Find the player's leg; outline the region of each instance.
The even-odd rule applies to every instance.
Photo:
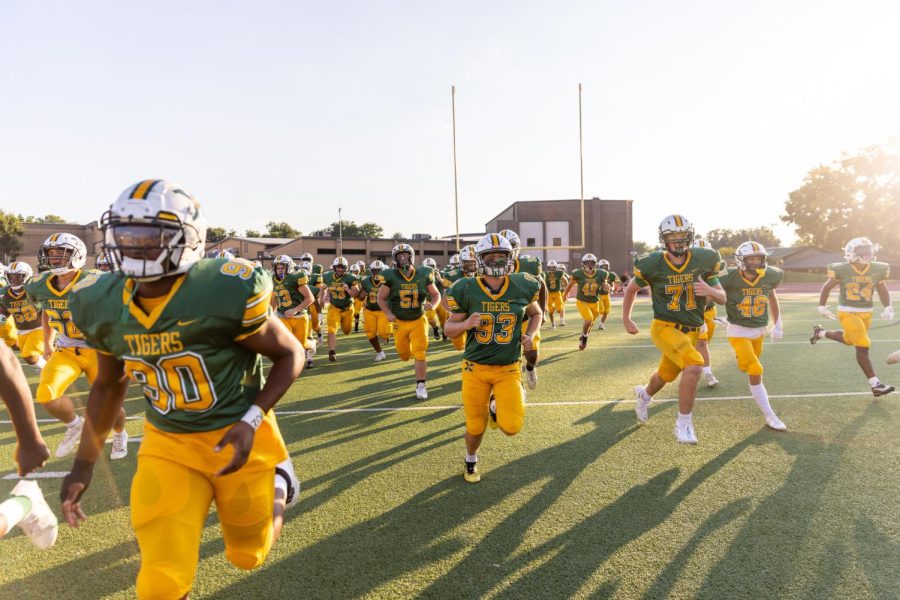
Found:
[[[566,326],[565,319],[565,307],[567,299],[560,291],[560,310],[559,308],[560,316],[560,326]]]
[[[414,366],[416,381],[416,397],[420,400],[424,400],[428,398],[426,385],[427,371],[426,356],[429,343],[429,339],[427,334],[428,324],[424,317],[412,322],[414,324],[411,329],[408,336],[410,347],[410,351],[414,360]]]
[[[539,327],[532,339],[532,350],[528,351],[524,351],[523,355],[525,359],[522,364],[522,371],[527,385],[530,390],[536,389],[538,382],[538,377],[536,369],[537,363],[539,359],[539,350],[541,338]],[[522,322],[522,334],[525,335],[528,325],[528,321]],[[534,318],[542,318],[541,314]]]
[[[719,382],[712,371],[709,347],[715,333],[717,325],[715,319],[717,312],[714,307],[704,313],[704,323],[706,330],[701,332],[697,346],[697,349],[704,358],[703,375],[705,378],[708,387],[715,387]]]
[[[354,324],[353,331],[358,333],[359,329],[359,324],[363,302],[362,300],[358,299],[353,299],[354,315]]]
[[[355,314],[352,303],[348,308],[342,311],[340,316],[341,320],[341,329],[344,335],[349,335],[352,329],[353,325]]]
[[[519,377],[518,378],[516,365],[491,367],[492,374],[493,394],[496,407],[494,411],[499,429],[509,436],[516,435],[521,429],[524,423],[525,407],[524,394]]]
[[[215,500],[225,543],[225,554],[229,562],[242,569],[249,570],[260,566],[268,554],[281,529],[285,507],[283,498],[276,506],[275,499],[274,473],[269,470],[259,470],[248,472],[241,470],[230,475],[213,479]],[[277,512],[278,527],[274,526]]]
[[[425,314],[428,325],[431,326],[435,341],[441,338],[439,321],[436,309],[432,307],[432,310],[426,312]]]
[[[393,325],[382,311],[373,311],[376,316],[378,336],[379,336],[383,345],[389,342],[393,334]]]
[[[598,310],[599,324],[597,329],[604,330],[605,328],[605,323],[609,316],[611,307],[610,296],[608,295],[602,295],[599,297]]]
[[[448,338],[444,332],[444,328],[445,324],[449,317],[449,314],[442,304],[439,303],[436,308],[438,319],[441,329],[442,341],[447,341]]]
[[[379,321],[377,313],[381,311],[373,311],[369,309],[365,309],[364,328],[366,336],[376,353],[374,361],[379,362],[384,360],[385,356],[379,338]]]
[[[23,360],[28,364],[39,374],[47,362],[43,357],[44,351],[43,333],[40,329],[36,329],[18,336],[18,343]]]
[[[63,440],[57,448],[55,454],[57,458],[65,457],[74,450],[80,439],[83,423],[83,419],[75,413],[74,406],[70,398],[64,395],[69,386],[76,381],[82,372],[82,368],[75,359],[74,349],[63,348],[54,351],[41,373],[40,379],[34,399],[51,415],[66,425],[66,430]]]
[[[464,360],[462,368],[462,398],[466,429],[465,434],[465,466],[464,477],[467,482],[474,483],[480,481],[480,475],[477,468],[477,453],[490,417],[489,406],[492,386],[484,377],[480,370],[481,366]]]
[[[137,577],[137,594],[139,599],[156,598],[181,598],[190,592],[199,557],[200,538],[213,497],[214,489],[209,477],[177,463],[153,456],[139,455],[130,495],[132,523],[139,546],[141,557],[140,569]]]
[[[871,339],[868,334],[872,319],[872,312],[864,313],[838,313],[842,315],[850,315],[842,319],[842,324],[846,323],[844,335],[846,341],[855,347],[857,363],[867,378],[873,395],[877,397],[888,394],[894,391],[894,387],[880,381],[875,372],[870,356]]]
[[[329,361],[334,362],[336,359],[336,333],[341,324],[341,310],[331,304],[328,309],[326,316],[327,337],[329,354]]]
[[[14,527],[18,525],[36,547],[42,550],[48,549],[55,543],[58,532],[58,521],[55,515],[46,502],[37,482],[32,480],[20,480],[10,493],[9,498],[0,503],[0,539]]]
[[[547,310],[551,326],[551,330],[555,330],[556,326],[555,321],[555,316],[554,314],[557,308],[558,296],[558,292],[548,292],[548,300],[547,298],[548,306]]]
[[[405,321],[397,319],[394,322],[393,332],[395,348],[400,359],[405,362],[409,360],[412,352],[411,347],[410,334],[413,328],[410,321]]]
[[[594,303],[590,303],[579,300],[576,300],[576,304],[579,312],[583,320],[582,333],[579,344],[579,350],[585,350],[587,343],[589,334],[592,328],[595,317]]]

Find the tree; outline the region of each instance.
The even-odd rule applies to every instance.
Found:
[[[359,233],[360,237],[371,238],[382,238],[384,235],[384,231],[381,226],[373,222],[366,222],[359,226]]]
[[[259,231],[251,229],[247,229],[245,232],[244,237],[253,238],[263,237],[261,233]]]
[[[0,255],[2,255],[4,263],[8,263],[11,257],[16,255],[21,249],[22,245],[20,237],[23,232],[22,222],[22,218],[12,213],[6,213],[0,209]]]
[[[633,251],[637,253],[637,255],[642,255],[653,251],[653,247],[645,242],[641,241],[633,241],[632,245],[633,247]]]
[[[237,235],[234,229],[227,230],[223,227],[209,227],[207,230],[207,242],[218,242],[230,237]]]
[[[54,214],[49,214],[42,217],[35,217],[30,215],[26,217],[18,216],[22,221],[26,223],[51,224],[63,224],[68,222],[62,218]]]
[[[396,232],[392,234],[391,239],[396,241],[405,239],[407,237],[401,232]]]
[[[336,237],[340,234],[346,237],[378,238],[383,237],[384,233],[383,228],[379,225],[373,222],[367,222],[360,225],[350,220],[342,220],[339,227],[339,222],[335,222],[324,228],[315,231],[311,234],[315,236]]]
[[[751,240],[759,243],[766,247],[777,247],[781,245],[781,241],[775,234],[771,226],[758,226],[758,227],[739,229],[735,230],[727,229],[714,229],[709,231],[704,238],[708,242],[716,249],[721,251],[724,248],[735,248],[745,241]]]
[[[833,163],[819,166],[808,172],[802,186],[789,194],[782,220],[795,226],[800,243],[830,251],[839,250],[853,237],[867,237],[884,247],[897,248],[900,243],[900,150],[896,139],[883,146],[870,146],[851,156],[846,154]]]
[[[301,232],[295,229],[285,222],[267,222],[267,232],[265,237],[286,238],[296,238],[301,236]]]

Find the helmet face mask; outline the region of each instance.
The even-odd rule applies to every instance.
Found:
[[[113,265],[111,261],[109,256],[103,251],[97,258],[95,263],[95,267],[102,272],[111,272],[113,269]]]
[[[18,293],[33,276],[33,270],[29,264],[21,261],[15,261],[8,266],[5,270],[6,279],[11,289]]]
[[[348,261],[344,257],[340,256],[334,259],[332,266],[334,273],[339,277],[344,275],[348,270]]]
[[[478,263],[475,252],[475,245],[468,245],[463,248],[458,256],[459,258],[458,262],[463,273],[467,276],[473,276],[477,274],[478,268]]]
[[[582,266],[583,270],[589,273],[594,272],[598,264],[598,260],[596,256],[591,253],[588,253],[582,256]]]
[[[449,262],[449,266],[458,268],[459,267],[461,262],[461,258],[460,254],[455,254],[450,257]]]
[[[504,236],[497,234],[488,234],[476,245],[475,252],[478,268],[481,274],[488,277],[501,278],[513,271],[513,251],[510,243]]]
[[[387,267],[383,262],[379,260],[374,260],[369,266],[369,270],[371,274],[375,277],[379,276],[381,272]]]
[[[659,239],[660,243],[666,251],[674,256],[684,256],[689,250],[693,243],[695,235],[694,229],[691,223],[685,218],[679,215],[669,215],[659,224]]]
[[[767,260],[768,254],[764,246],[755,242],[749,241],[739,245],[735,252],[735,261],[741,272],[752,275],[764,275],[767,267]]]
[[[392,256],[395,267],[401,269],[406,270],[414,266],[414,250],[409,244],[397,244],[392,250]]]
[[[553,260],[549,260],[547,263],[547,271],[553,273],[551,272],[556,272],[557,268],[558,270],[558,265],[557,261]]]
[[[293,259],[286,255],[279,255],[274,259],[273,270],[276,277],[280,279],[293,271],[295,267]]]
[[[423,266],[432,267],[430,268],[437,269],[437,264],[435,260],[435,259],[428,257],[430,258],[425,258],[423,261]]]

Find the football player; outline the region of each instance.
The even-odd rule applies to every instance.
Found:
[[[547,290],[543,275],[541,260],[536,257],[520,255],[521,243],[517,233],[505,228],[498,233],[508,240],[512,248],[513,268],[513,273],[528,273],[538,280],[541,286],[538,303],[541,309],[540,320],[543,321],[543,315],[547,307]],[[539,326],[532,340],[532,349],[524,353],[525,361],[522,366],[522,370],[529,389],[533,390],[537,387],[538,379],[536,368],[539,357],[539,350],[541,338]],[[521,327],[524,332],[527,327],[527,321],[530,317],[526,315],[523,320]]]
[[[313,263],[313,256],[309,253],[304,253],[301,257],[299,263],[299,268],[310,273],[309,278],[308,285],[313,294],[315,300],[313,304],[309,306],[310,320],[312,332],[316,333],[317,343],[321,344],[323,340],[321,329],[321,320],[322,306],[319,301],[323,278],[321,266]]]
[[[0,337],[7,346],[14,349],[16,348],[18,333],[16,329],[15,321],[10,319],[5,319],[0,316]],[[9,285],[5,277],[7,267],[0,261],[0,293]]]
[[[432,328],[433,334],[435,340],[447,339],[446,336],[442,336],[442,329],[448,317],[448,313],[442,303],[438,303],[431,310],[426,312],[426,319]],[[423,265],[432,269],[435,276],[434,284],[442,298],[444,294],[443,279],[435,259],[429,257],[423,260]]]
[[[609,261],[605,259],[600,259],[597,264],[598,268],[607,274],[605,280],[608,286],[601,286],[599,290],[599,317],[600,321],[598,325],[599,330],[605,330],[605,323],[608,318],[611,309],[610,296],[615,290],[616,284],[618,280],[618,276],[611,270]]]
[[[91,384],[97,378],[97,352],[88,346],[82,333],[74,322],[70,302],[73,288],[88,274],[85,270],[86,250],[84,243],[77,237],[68,233],[56,233],[47,238],[39,249],[38,258],[42,273],[25,284],[25,291],[35,306],[42,309],[42,330],[45,364],[41,372],[35,399],[53,416],[66,425],[66,432],[55,453],[57,458],[65,457],[75,448],[81,435],[84,420],[75,413],[72,401],[64,394],[83,372]],[[125,429],[125,412],[123,408],[115,415],[113,446],[111,458],[116,460],[126,457],[128,435]],[[57,335],[55,346],[53,341],[54,331]]]
[[[203,259],[207,224],[198,202],[179,186],[160,180],[148,180],[127,188],[101,219],[105,250],[113,254],[118,274],[88,278],[79,285],[72,300],[73,316],[89,342],[99,350],[99,374],[89,394],[86,424],[76,459],[61,488],[62,511],[65,521],[74,527],[86,518],[79,500],[91,482],[94,464],[103,441],[124,400],[129,379],[142,385],[147,403],[144,430],[131,490],[131,518],[141,555],[136,594],[140,598],[181,598],[190,593],[210,504],[215,501],[227,559],[242,570],[260,566],[280,533],[285,509],[296,502],[299,484],[271,409],[302,371],[303,353],[300,344],[274,315],[270,303],[273,287],[270,274],[246,260]],[[260,354],[273,361],[263,386]]]
[[[101,252],[97,257],[95,263],[96,269],[102,272],[109,272],[113,270],[113,266],[108,256],[105,252]]]
[[[774,341],[783,338],[783,329],[776,289],[783,279],[783,273],[780,269],[767,265],[767,251],[762,245],[752,241],[748,241],[741,244],[735,251],[736,268],[730,268],[720,276],[720,283],[726,293],[726,310],[728,318],[727,337],[734,351],[739,369],[748,375],[751,394],[764,416],[767,426],[779,432],[788,429],[778,417],[770,405],[767,391],[762,381],[763,367],[759,359],[762,352],[764,336],[768,332]],[[770,313],[774,324],[772,330],[767,332]]]
[[[815,344],[819,339],[826,338],[855,347],[857,362],[868,380],[872,393],[876,397],[891,393],[896,388],[880,381],[876,375],[869,356],[871,341],[868,335],[874,306],[873,297],[876,293],[884,307],[881,318],[893,321],[894,315],[890,295],[885,282],[889,279],[889,265],[875,260],[875,247],[868,238],[854,238],[848,242],[844,250],[845,262],[829,264],[827,268],[828,278],[821,290],[818,311],[823,316],[839,320],[842,329],[829,331],[817,323],[814,327],[810,343]],[[827,303],[831,291],[839,285],[840,293],[837,317],[828,310]]]
[[[704,316],[704,327],[699,336],[697,345],[697,349],[704,358],[704,364],[702,372],[706,380],[707,386],[711,388],[716,386],[719,382],[713,373],[711,367],[711,359],[709,349],[709,344],[712,340],[716,330],[717,324],[716,319],[718,315],[717,308],[717,304],[709,298],[705,299]],[[707,249],[719,253],[706,240],[698,239],[693,243],[693,247]],[[727,266],[720,256],[720,260],[719,271],[723,273]]]
[[[653,396],[680,375],[678,411],[674,432],[678,442],[697,444],[692,415],[697,386],[704,362],[702,355],[696,350],[696,344],[703,324],[704,298],[712,298],[716,303],[723,304],[727,298],[717,278],[720,260],[717,253],[703,248],[691,248],[695,229],[686,218],[678,214],[667,216],[659,225],[659,238],[662,249],[643,255],[635,262],[634,275],[626,290],[623,302],[623,323],[627,332],[635,336],[640,330],[631,318],[632,307],[638,291],[645,286],[650,286],[654,317],[650,329],[651,339],[663,355],[647,386],[635,386],[637,419],[644,424],[648,418],[648,408]]]
[[[13,352],[0,344],[0,396],[7,408],[15,431],[16,443],[14,454],[18,474],[21,478],[44,465],[50,454],[37,426],[30,390],[23,372]],[[38,549],[47,549],[55,543],[58,531],[57,518],[47,504],[36,481],[21,479],[13,489],[8,498],[0,502],[0,537],[4,536],[17,524]]]
[[[582,334],[579,343],[579,350],[585,350],[589,335],[594,323],[600,314],[600,291],[609,288],[607,272],[597,268],[598,261],[596,256],[591,253],[585,253],[582,258],[582,268],[573,270],[563,296],[567,298],[571,288],[576,287],[576,305],[583,320]]]
[[[235,256],[231,251],[221,249],[216,253],[215,258],[220,259],[234,260]]]
[[[567,272],[567,268],[565,264],[559,264],[558,267],[562,274],[562,279],[561,286],[562,290],[566,289],[571,278],[569,273]],[[560,315],[560,326],[566,326],[565,317],[565,306],[568,296],[563,293],[562,300],[562,305],[559,313]]]
[[[370,274],[364,277],[360,283],[360,288],[357,293],[357,297],[364,300],[365,319],[364,324],[366,335],[375,352],[374,362],[379,362],[385,359],[385,354],[382,348],[382,344],[387,342],[391,334],[391,326],[377,301],[378,291],[382,284],[381,273],[386,269],[386,265],[380,260],[374,260],[369,267]]]
[[[273,268],[273,292],[272,302],[279,317],[304,348],[306,353],[306,368],[312,368],[316,348],[315,343],[310,337],[310,324],[308,308],[314,301],[314,297],[308,285],[308,277],[306,271],[302,269],[296,269],[293,259],[287,255],[279,255],[274,259]]]
[[[43,328],[42,330],[43,314],[42,309],[28,297],[24,287],[33,277],[33,271],[30,265],[21,261],[15,261],[6,268],[6,277],[10,285],[0,291],[0,323],[8,319],[14,323],[17,334],[16,344],[23,359],[39,373],[46,364]]]
[[[320,305],[330,304],[327,314],[327,325],[329,356],[329,362],[336,362],[336,334],[339,327],[346,336],[350,333],[353,323],[354,310],[353,302],[359,286],[357,278],[348,272],[348,261],[342,256],[338,256],[333,260],[332,270],[324,273],[322,285],[320,292]]]
[[[442,300],[434,284],[435,274],[431,268],[426,266],[416,267],[414,263],[414,249],[406,243],[396,244],[392,250],[394,268],[383,270],[381,276],[383,282],[377,294],[377,301],[388,321],[393,323],[394,344],[400,359],[406,361],[413,357],[416,382],[416,399],[421,400],[427,399],[426,378],[427,373],[426,356],[428,346],[427,323],[425,312],[430,310]]]
[[[352,331],[357,332],[359,331],[359,322],[363,307],[363,300],[355,295],[353,296],[354,327]],[[362,271],[358,262],[353,264],[349,268],[350,274],[358,281],[360,281],[362,277]]]
[[[564,272],[560,270],[558,262],[550,259],[547,263],[547,270],[545,274],[545,278],[548,292],[548,312],[551,325],[551,329],[555,330],[556,326],[554,314],[559,313],[560,315],[561,326],[563,323],[565,298],[564,300],[563,291],[566,287],[564,283]]]
[[[541,288],[540,280],[529,273],[513,273],[513,249],[507,238],[497,234],[488,234],[475,246],[480,276],[458,280],[449,290],[450,318],[446,326],[448,336],[455,338],[468,331],[462,366],[462,398],[466,424],[465,441],[465,481],[473,483],[480,481],[477,455],[486,427],[498,427],[508,436],[516,435],[524,425],[525,405],[519,365],[523,351],[533,351],[532,341],[540,326],[542,311],[538,302]],[[523,331],[520,325],[528,315],[527,328]]]
[[[456,267],[449,266],[442,276],[442,287],[446,292],[457,281],[466,277],[475,277],[477,274],[477,260],[475,254],[475,245],[470,244],[463,247],[459,254]],[[463,351],[466,343],[466,331],[454,338],[450,338],[452,344],[457,351]],[[442,306],[449,316],[450,310],[447,298],[445,294],[442,298]]]

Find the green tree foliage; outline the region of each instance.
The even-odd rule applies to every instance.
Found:
[[[361,224],[357,224],[353,221],[349,220],[342,220],[340,230],[338,222],[334,222],[325,228],[314,231],[312,235],[316,236],[337,237],[341,230],[344,237],[377,238],[382,238],[385,232],[381,226],[373,222],[368,222]]]
[[[781,245],[781,241],[775,234],[771,226],[761,226],[760,227],[748,228],[734,230],[728,229],[714,229],[708,232],[703,238],[715,248],[721,252],[723,248],[732,250],[744,242],[750,240],[757,242],[768,248],[773,247],[777,247]]]
[[[53,214],[49,214],[42,217],[35,217],[30,215],[25,217],[19,216],[22,221],[26,223],[51,224],[63,224],[68,222],[61,217]]]
[[[900,244],[900,149],[896,140],[882,146],[871,146],[853,155],[846,155],[831,164],[821,165],[809,171],[802,186],[790,193],[782,220],[795,226],[800,243],[831,251],[840,249],[850,239],[863,236],[884,247],[897,248]]]
[[[209,227],[207,230],[207,242],[220,242],[228,237],[235,236],[236,234],[235,230],[231,229],[227,230],[223,227]]]
[[[641,255],[646,254],[654,250],[653,246],[642,241],[633,241],[632,246],[633,246],[633,250],[637,255]]]
[[[244,237],[252,238],[256,238],[263,237],[262,233],[257,230],[251,229],[247,229],[245,232]]]
[[[20,237],[23,231],[22,222],[22,218],[12,213],[6,213],[0,209],[0,257],[2,257],[4,263],[8,263],[11,257],[16,256],[21,249],[22,245]]]
[[[296,238],[301,236],[301,232],[295,229],[286,222],[267,222],[267,231],[265,237],[286,238]]]

